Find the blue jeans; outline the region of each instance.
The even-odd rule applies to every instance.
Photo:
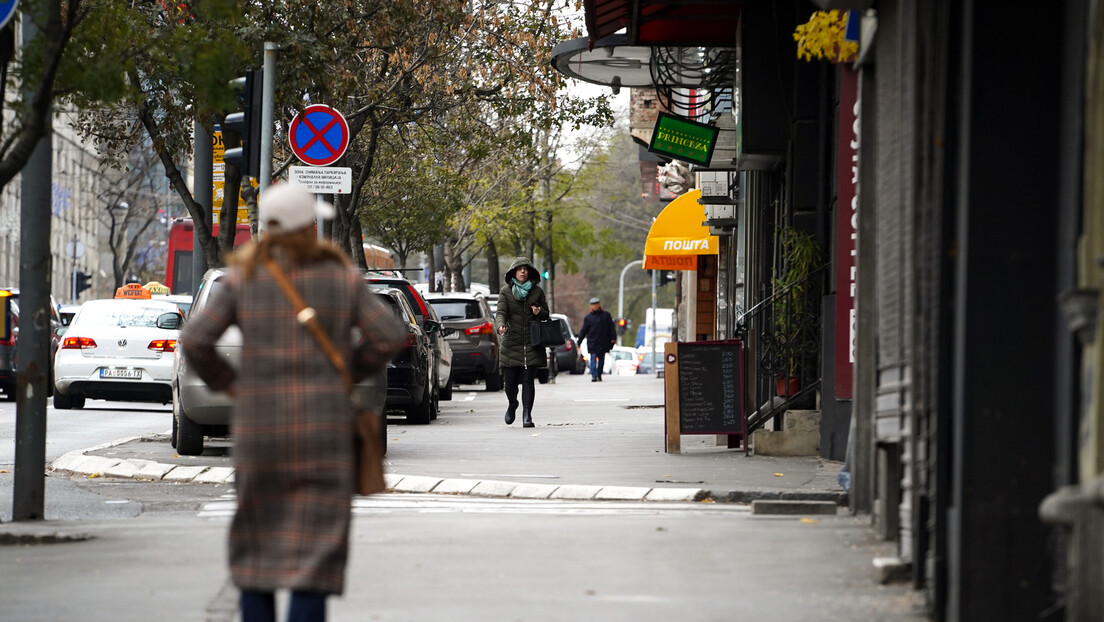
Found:
[[[292,622],[325,622],[326,616],[326,593],[293,591],[291,595],[287,621]],[[243,590],[240,595],[241,622],[275,622],[276,618],[275,596],[273,592],[266,592]]]
[[[589,359],[589,367],[590,374],[594,379],[602,376],[604,365],[604,352],[600,353],[591,353]]]

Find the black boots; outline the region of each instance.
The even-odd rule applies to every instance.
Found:
[[[518,406],[518,402],[510,402],[507,410],[505,414],[505,423],[508,425],[512,424],[515,420],[516,410]]]
[[[531,411],[526,408],[523,412],[523,428],[529,428],[536,427],[532,420]]]

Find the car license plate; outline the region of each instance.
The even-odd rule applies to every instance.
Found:
[[[140,369],[107,368],[102,368],[100,371],[100,378],[107,378],[139,379],[143,376]]]
[[[461,337],[459,332],[454,332],[449,334],[444,338],[447,340],[457,340]]]

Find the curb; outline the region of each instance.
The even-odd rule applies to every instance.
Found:
[[[839,506],[848,505],[848,494],[842,491],[763,489],[743,489],[724,491],[711,491],[700,488],[664,488],[528,483],[457,478],[445,478],[387,473],[385,477],[386,493],[412,493],[521,499],[548,499],[580,501],[699,502],[728,503],[749,505],[756,501],[817,502],[832,502]],[[124,460],[85,454],[142,438],[135,436],[64,454],[48,467],[48,471],[92,478],[105,477],[151,481],[208,484],[234,484],[234,469],[229,467],[184,466],[139,459]]]

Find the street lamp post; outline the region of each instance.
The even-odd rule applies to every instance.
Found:
[[[625,274],[631,266],[642,264],[644,260],[634,260],[626,265],[621,272],[619,287],[618,310],[618,317],[624,317],[623,312],[623,295]]]

